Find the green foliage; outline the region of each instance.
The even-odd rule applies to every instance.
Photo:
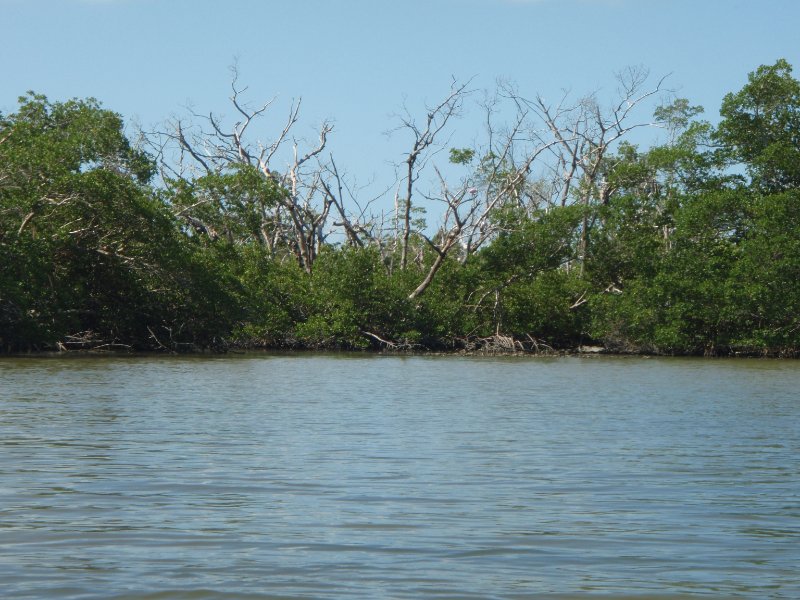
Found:
[[[795,190],[759,198],[752,204],[749,232],[740,245],[740,256],[732,269],[728,287],[729,301],[738,326],[733,341],[735,346],[747,348],[761,348],[767,351],[782,352],[796,352],[800,347],[800,192]]]
[[[498,223],[502,232],[480,255],[484,284],[479,307],[492,332],[504,332],[518,336],[530,336],[561,345],[580,337],[577,314],[570,310],[579,288],[573,275],[567,268],[575,256],[575,244],[578,227],[582,219],[584,208],[574,205],[542,211],[531,218],[518,210],[508,209],[499,216]]]
[[[182,217],[187,218],[195,229],[194,233],[206,234],[208,240],[220,238],[229,243],[265,243],[264,235],[269,235],[265,224],[284,191],[271,179],[266,177],[254,166],[238,163],[225,172],[207,174],[192,180],[179,179],[171,182],[171,192],[167,199]]]
[[[414,308],[415,321],[421,345],[432,348],[451,349],[459,347],[470,336],[488,334],[488,326],[483,317],[479,306],[475,306],[477,292],[484,274],[478,261],[467,262],[466,266],[451,258],[445,261],[431,285],[422,296],[417,298]],[[413,289],[434,258],[432,251],[427,255],[422,269],[413,275],[414,279],[405,285],[406,290]]]
[[[791,76],[792,68],[787,61],[780,59],[774,65],[762,66],[748,76],[748,82],[739,92],[729,94],[724,98],[720,112],[722,120],[714,137],[725,147],[725,153],[730,159],[744,164],[759,189],[772,192],[797,188],[800,184],[800,82]]]
[[[497,216],[497,224],[501,232],[497,238],[480,254],[486,269],[498,283],[510,278],[528,277],[545,270],[557,269],[573,256],[576,230],[582,218],[583,208],[578,206],[555,207],[547,211],[542,210],[530,218],[518,209],[508,208]]]
[[[149,230],[173,231],[167,217],[159,220],[164,208],[151,203],[144,185],[152,172],[152,165],[141,152],[133,150],[121,130],[123,124],[117,114],[102,110],[94,100],[50,104],[44,96],[31,94],[20,99],[20,110],[0,121],[0,249],[13,259],[0,264],[0,279],[5,283],[0,291],[3,307],[3,343],[9,348],[50,346],[69,333],[96,332],[113,320],[128,338],[128,328],[118,320],[137,305],[138,293],[146,278],[143,263],[154,248],[153,240],[146,236]],[[117,339],[116,331],[109,331],[111,339]]]
[[[800,351],[800,87],[785,60],[755,70],[742,90],[724,97],[719,127],[695,120],[702,110],[682,98],[656,110],[656,118],[670,130],[669,142],[646,150],[624,143],[602,158],[596,186],[579,190],[593,201],[554,208],[534,198],[537,182],[526,181],[510,161],[489,153],[477,158],[472,149],[450,149],[451,163],[472,166],[472,181],[490,197],[501,197],[487,225],[491,236],[476,255],[454,245],[423,295],[408,299],[439,256],[420,233],[411,235],[412,258],[405,269],[394,269],[388,246],[321,244],[311,273],[297,265],[297,243],[282,211],[287,191],[254,167],[240,164],[196,178],[176,178],[163,189],[152,185],[153,161],[126,139],[121,118],[92,99],[55,102],[31,93],[21,98],[17,112],[0,116],[0,352],[65,348],[123,348],[166,351],[223,350],[233,346],[371,349],[458,349],[497,334],[562,349],[593,341],[619,351],[683,354],[759,353],[795,355]],[[425,232],[424,207],[414,206],[414,229]]]
[[[145,154],[133,149],[124,136],[120,116],[102,109],[95,100],[50,103],[46,98],[32,94],[21,99],[20,111],[2,120],[0,154],[2,169],[0,192],[0,251],[9,259],[0,263],[1,343],[8,349],[54,348],[59,343],[87,346],[186,349],[212,345],[219,336],[219,316],[231,313],[209,307],[226,295],[209,280],[216,270],[199,264],[167,208],[145,183],[153,169]]]
[[[462,149],[452,148],[449,151],[449,159],[451,163],[456,164],[460,164],[465,165],[471,163],[474,157],[475,153],[473,149],[466,148]]]
[[[673,135],[686,130],[691,123],[693,118],[705,111],[702,106],[692,106],[687,98],[676,98],[673,102],[667,105],[662,105],[656,108],[654,112],[654,116],[658,122],[664,123]]]
[[[291,347],[297,344],[294,332],[295,324],[304,321],[308,316],[309,307],[310,282],[295,260],[275,260],[265,248],[256,244],[250,244],[235,251],[236,257],[232,263],[237,269],[237,277],[243,289],[242,305],[245,314],[240,322],[235,325],[232,335],[234,342],[240,345],[260,347]]]
[[[559,348],[573,348],[580,344],[587,325],[585,311],[574,305],[575,301],[586,291],[586,286],[576,270],[550,269],[542,272],[534,277],[516,282],[505,289],[501,297],[502,303],[498,308],[502,314],[502,332],[522,340],[533,338],[539,342],[543,341],[552,347]]]
[[[373,248],[346,247],[338,250],[328,249],[319,255],[310,284],[310,293],[306,320],[298,324],[297,331],[298,339],[306,345],[313,347],[326,347],[337,346],[355,349],[361,349],[379,344],[373,335],[383,339],[401,341],[415,336],[410,304],[406,296],[407,292],[388,275],[378,252]]]

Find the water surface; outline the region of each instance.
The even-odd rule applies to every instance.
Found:
[[[800,401],[800,362],[606,358],[500,358],[248,355],[237,357],[170,357],[0,360],[0,596],[7,598],[119,599],[536,598],[570,598],[597,595],[632,598],[800,598]]]

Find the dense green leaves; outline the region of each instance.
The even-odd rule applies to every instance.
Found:
[[[92,99],[53,102],[32,93],[21,98],[17,112],[0,116],[0,351],[100,348],[169,351],[224,350],[232,346],[411,350],[492,347],[524,349],[571,348],[592,342],[617,351],[693,354],[755,353],[793,355],[800,351],[800,85],[785,60],[756,70],[742,89],[725,97],[718,127],[696,119],[702,110],[682,98],[656,110],[656,118],[670,130],[667,143],[644,150],[620,143],[597,164],[598,180],[580,190],[581,202],[523,204],[521,190],[546,190],[547,182],[522,178],[495,154],[452,148],[449,161],[472,171],[464,193],[450,197],[452,211],[482,190],[496,200],[476,236],[483,236],[477,253],[452,243],[445,254],[446,228],[426,241],[423,222],[409,242],[413,252],[402,270],[397,237],[332,239],[300,222],[288,227],[287,192],[272,175],[244,162],[197,176],[176,176],[156,186],[153,160],[127,140],[121,118]],[[310,239],[320,240],[312,264],[298,262]],[[412,294],[434,264],[435,274],[424,294]]]
[[[215,268],[200,267],[197,254],[181,233],[170,211],[147,182],[153,166],[143,153],[132,148],[124,135],[119,115],[101,109],[94,100],[51,103],[41,96],[30,95],[22,98],[19,112],[4,119],[0,131],[0,195],[0,342],[6,350],[40,349],[62,347],[194,348],[216,344],[229,330],[221,325],[232,312],[229,304],[218,310],[209,310],[210,305],[222,303],[229,288],[216,286]]]
[[[800,81],[791,77],[792,67],[784,60],[779,60],[774,65],[762,66],[749,75],[748,82],[738,93],[728,94],[724,99],[720,113],[723,118],[715,137],[723,146],[724,152],[733,160],[745,165],[756,186],[767,192],[773,192],[797,188],[800,184]]]

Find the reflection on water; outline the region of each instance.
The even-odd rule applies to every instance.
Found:
[[[800,363],[778,361],[714,361],[623,358],[505,359],[439,357],[293,356],[251,355],[221,358],[0,359],[0,590],[5,598],[143,599],[274,598],[574,598],[594,593],[629,598],[800,598],[800,404],[797,400]]]

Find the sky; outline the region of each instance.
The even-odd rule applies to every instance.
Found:
[[[273,138],[292,100],[302,96],[303,104],[297,135],[312,137],[322,120],[334,121],[330,147],[339,165],[361,183],[384,180],[391,164],[399,162],[408,141],[401,131],[388,136],[404,106],[424,119],[424,106],[445,98],[453,76],[477,89],[492,88],[498,79],[514,81],[522,95],[557,99],[566,88],[577,96],[595,91],[611,94],[615,86],[614,73],[631,66],[646,66],[655,79],[668,74],[667,87],[707,109],[706,117],[713,122],[724,94],[740,89],[750,71],[784,57],[800,71],[799,0],[224,0],[0,0],[0,112],[14,112],[17,97],[31,89],[54,100],[94,97],[129,121],[151,130],[171,117],[186,115],[187,105],[199,112],[230,114],[230,66],[237,63],[241,84],[249,86],[245,98],[255,104],[276,96],[270,115],[257,132],[261,139]],[[480,128],[481,113],[474,109],[457,124],[462,137]]]

